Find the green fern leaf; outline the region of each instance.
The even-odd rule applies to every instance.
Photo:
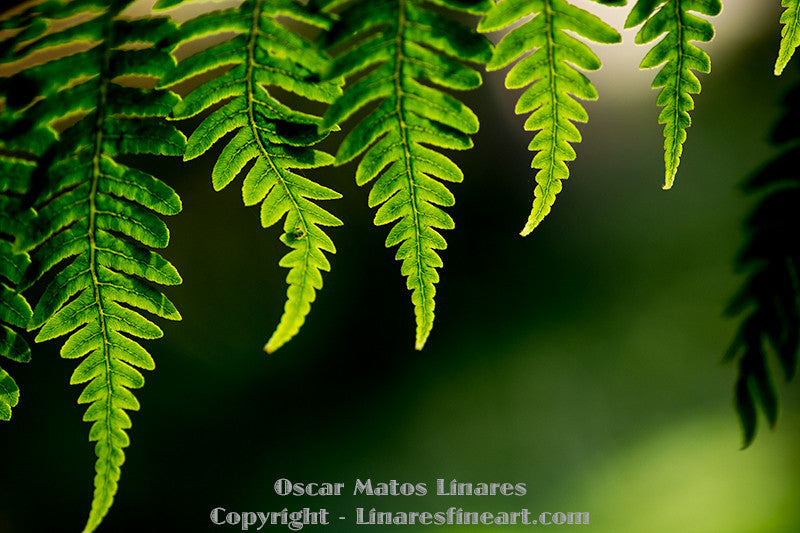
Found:
[[[637,44],[649,43],[666,33],[665,37],[651,49],[642,60],[640,68],[654,68],[662,66],[652,83],[653,88],[663,87],[656,102],[663,107],[657,122],[664,124],[665,174],[664,190],[672,187],[679,164],[687,129],[691,124],[690,112],[694,107],[693,94],[699,94],[701,90],[700,82],[693,70],[709,74],[711,67],[710,58],[704,51],[693,45],[691,41],[709,42],[713,37],[714,29],[711,23],[690,13],[692,11],[709,16],[716,16],[722,10],[721,0],[639,0],[632,9],[625,23],[626,28],[634,27],[644,22],[634,39]]]
[[[779,51],[774,70],[776,76],[781,75],[783,71],[793,55],[796,48],[800,43],[800,0],[782,0],[782,6],[786,8],[780,18],[780,22],[783,26],[781,33],[781,41]]]
[[[70,17],[86,10],[86,0],[73,0],[67,4],[61,0],[49,0],[36,3],[24,2],[27,6],[18,11],[19,7],[10,9],[14,14],[4,13],[0,14],[0,30],[4,30],[0,36],[0,62],[8,62],[19,58],[18,50],[23,43],[37,39],[46,33],[51,27],[51,20],[60,18],[62,22]],[[92,4],[99,4],[97,1]]]
[[[320,75],[328,60],[314,45],[277,21],[277,17],[285,17],[321,28],[329,26],[329,20],[290,0],[249,0],[237,8],[207,14],[187,22],[181,28],[181,40],[188,40],[223,31],[233,32],[232,39],[187,57],[161,84],[168,86],[222,67],[229,67],[195,89],[174,109],[173,119],[186,119],[205,111],[221,101],[226,102],[206,117],[190,136],[184,160],[199,157],[226,135],[232,134],[213,169],[212,180],[215,190],[222,190],[252,163],[243,182],[242,193],[245,206],[261,204],[261,223],[266,229],[283,219],[282,242],[292,249],[279,261],[281,266],[289,269],[287,299],[279,324],[263,349],[271,353],[288,341],[299,331],[322,284],[322,272],[331,268],[324,252],[335,253],[335,246],[322,227],[341,225],[341,221],[315,202],[340,198],[338,193],[301,175],[299,170],[323,167],[333,162],[333,157],[311,147],[327,136],[331,128],[318,132],[320,117],[285,106],[267,88],[275,86],[312,101],[330,103],[341,93],[341,80],[319,82]]]
[[[38,40],[14,48],[22,59],[37,51],[70,44],[79,39],[94,43],[89,49],[24,70],[10,79],[8,100],[19,102],[6,114],[16,136],[8,141],[9,148],[43,155],[37,171],[43,176],[43,189],[35,201],[37,231],[28,241],[32,261],[21,283],[22,289],[41,280],[46,285],[35,307],[28,328],[37,331],[36,342],[67,335],[60,354],[69,359],[83,358],[71,376],[71,384],[87,384],[77,402],[89,404],[83,420],[92,422],[89,438],[94,441],[97,458],[94,497],[85,532],[93,531],[107,513],[116,493],[131,421],[126,411],[140,408],[131,390],[143,386],[144,380],[138,369],[153,369],[153,358],[133,337],[152,339],[162,336],[161,329],[135,309],[174,321],[180,319],[178,311],[156,285],[173,285],[182,282],[175,268],[152,249],[167,246],[169,231],[157,214],[168,215],[179,213],[182,204],[175,191],[155,178],[118,162],[116,157],[131,154],[184,155],[185,137],[162,120],[179,100],[175,94],[123,85],[125,78],[163,75],[175,66],[169,52],[155,47],[176,27],[167,20],[124,20],[117,17],[129,2],[80,1],[53,7],[56,19],[65,13],[82,15],[83,23],[45,34]],[[26,86],[31,93],[27,99],[13,93],[15,87]],[[65,118],[78,121],[62,131]]]
[[[16,287],[30,262],[28,254],[19,251],[15,242],[7,238],[0,238],[0,276],[3,280],[0,284],[0,355],[16,362],[24,363],[30,361],[30,348],[17,330],[26,327],[32,315],[31,309],[25,298],[17,292]],[[31,211],[22,209],[21,198],[29,189],[30,175],[34,165],[28,161],[8,156],[0,156],[0,235],[19,237],[25,224],[30,224]],[[12,408],[16,406],[19,400],[19,390],[16,383],[7,372],[0,368],[0,420],[8,421],[12,414]]]
[[[800,249],[790,236],[800,231],[800,219],[797,208],[800,197],[800,181],[796,171],[797,161],[800,156],[798,118],[800,114],[800,85],[787,96],[785,115],[774,130],[773,143],[786,146],[784,151],[766,165],[746,183],[746,191],[760,195],[759,204],[747,221],[748,238],[738,257],[739,268],[749,274],[739,293],[732,299],[727,311],[730,316],[742,316],[742,322],[725,358],[738,364],[738,375],[735,391],[735,402],[742,426],[745,448],[752,442],[756,434],[759,407],[772,427],[776,424],[779,412],[778,394],[775,388],[768,362],[769,354],[774,353],[787,381],[791,380],[797,371],[800,340]]]
[[[534,16],[505,35],[496,48],[486,70],[495,70],[505,67],[530,51],[534,52],[518,61],[507,74],[505,84],[508,89],[528,87],[519,99],[515,110],[517,114],[531,113],[525,124],[525,130],[537,132],[527,149],[537,152],[530,166],[537,169],[533,207],[521,235],[527,235],[536,228],[550,211],[562,186],[561,181],[570,177],[566,162],[577,157],[570,143],[581,142],[581,135],[574,123],[588,121],[588,115],[576,98],[590,100],[598,98],[597,91],[588,79],[576,67],[586,70],[600,69],[600,60],[588,46],[569,32],[598,43],[616,43],[622,41],[619,33],[596,16],[563,0],[504,0],[493,7],[480,22],[478,30],[484,32],[496,31],[518,23],[525,17]],[[615,5],[619,2],[604,2]]]
[[[358,186],[376,179],[369,196],[369,207],[379,207],[374,220],[376,225],[395,223],[386,240],[386,247],[399,246],[395,258],[402,261],[401,272],[407,279],[416,315],[416,349],[423,347],[433,325],[435,285],[442,262],[436,251],[446,248],[446,242],[437,230],[454,228],[454,221],[439,206],[452,206],[455,198],[440,180],[459,183],[463,178],[462,171],[447,157],[426,146],[461,150],[473,146],[469,135],[478,131],[478,119],[467,106],[434,86],[457,90],[474,89],[482,83],[480,74],[457,60],[484,63],[491,56],[491,47],[487,40],[452,19],[429,10],[417,0],[381,1],[356,1],[347,7],[326,37],[327,46],[337,51],[330,76],[358,76],[324,116],[323,128],[329,128],[348,119],[364,106],[374,102],[377,106],[347,134],[336,154],[336,164],[341,165],[362,155],[355,175]],[[434,2],[450,9],[475,14],[485,11],[491,3],[487,1],[441,0]],[[329,3],[331,9],[337,2]]]

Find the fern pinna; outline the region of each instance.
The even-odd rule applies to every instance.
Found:
[[[782,5],[785,9],[780,18],[780,22],[783,26],[781,33],[781,39],[778,56],[775,64],[774,71],[775,75],[781,75],[793,55],[796,48],[800,43],[800,0],[782,0]]]
[[[772,427],[776,423],[778,415],[778,399],[768,362],[774,354],[786,380],[792,380],[797,370],[800,341],[800,245],[794,237],[800,230],[800,177],[796,171],[800,151],[800,84],[786,97],[786,111],[773,132],[773,143],[784,146],[784,150],[746,182],[745,189],[752,194],[760,195],[759,203],[747,221],[748,238],[738,257],[739,268],[748,273],[747,279],[728,307],[728,314],[743,317],[738,331],[726,355],[726,360],[738,364],[738,377],[735,388],[735,402],[742,426],[745,446],[751,443],[756,433],[759,407]]]
[[[693,94],[700,94],[701,85],[693,70],[709,74],[711,67],[710,58],[704,51],[690,43],[696,41],[708,42],[713,38],[714,28],[709,22],[690,13],[692,11],[708,16],[718,15],[722,8],[720,0],[638,0],[631,10],[625,23],[625,28],[632,28],[644,22],[634,38],[637,44],[649,43],[666,33],[663,39],[653,46],[641,61],[640,68],[655,68],[663,65],[651,84],[653,88],[663,87],[658,97],[657,104],[663,107],[657,122],[664,124],[665,176],[664,190],[672,187],[679,164],[687,129],[691,124],[690,112],[694,107]]]
[[[33,164],[27,160],[0,154],[0,278],[0,355],[16,362],[26,362],[30,360],[30,347],[18,331],[26,327],[32,315],[32,311],[27,301],[17,290],[17,286],[30,262],[29,254],[19,251],[17,242],[22,232],[22,226],[30,221],[31,211],[23,208],[23,196],[28,192]],[[8,421],[12,414],[12,408],[16,406],[19,400],[19,389],[13,378],[0,367],[0,420]]]
[[[76,0],[70,3],[52,2],[46,4],[55,18],[65,18],[59,8],[81,22],[49,32],[33,42],[19,44],[15,53],[22,58],[56,47],[88,42],[88,48],[27,69],[10,79],[9,100],[23,105],[11,118],[15,135],[8,145],[16,150],[36,154],[48,149],[39,160],[40,190],[34,203],[37,230],[29,241],[32,262],[22,282],[23,288],[40,280],[47,283],[35,307],[28,329],[38,329],[37,342],[68,335],[60,354],[67,359],[83,358],[71,376],[71,384],[87,384],[77,402],[89,404],[83,420],[92,422],[90,433],[97,454],[94,498],[85,531],[93,531],[107,513],[116,492],[131,422],[125,410],[138,410],[139,404],[130,389],[141,387],[145,381],[137,368],[153,369],[153,358],[133,337],[152,339],[162,336],[162,330],[134,308],[171,320],[181,319],[179,313],[156,285],[173,285],[182,282],[175,268],[151,248],[166,247],[170,236],[166,226],[156,214],[173,215],[181,210],[181,201],[172,189],[152,176],[119,163],[116,157],[131,154],[183,155],[185,137],[162,120],[179,100],[175,94],[129,86],[138,77],[158,77],[175,66],[169,52],[154,45],[164,42],[175,26],[165,19],[127,20],[117,17],[129,2],[97,0]],[[27,105],[14,88],[30,90]]]
[[[377,105],[345,136],[336,155],[336,164],[341,165],[363,154],[354,176],[359,186],[377,178],[369,195],[369,207],[379,206],[374,221],[376,225],[395,223],[386,240],[387,248],[400,244],[396,254],[412,295],[416,318],[416,349],[422,349],[433,325],[435,285],[442,262],[436,251],[446,248],[446,242],[437,229],[453,229],[454,221],[439,206],[454,205],[454,197],[440,181],[461,182],[464,174],[449,158],[426,146],[461,150],[473,146],[469,135],[478,131],[478,119],[467,106],[435,86],[458,90],[475,89],[482,83],[480,74],[459,61],[485,63],[491,56],[491,47],[488,41],[454,20],[427,8],[418,0],[364,0],[349,3],[325,38],[325,44],[335,57],[329,77],[351,77],[343,95],[330,108],[324,118],[323,129],[330,128],[349,119],[363,107],[375,101]],[[481,14],[492,4],[487,0],[434,0],[434,4],[469,14]],[[322,3],[330,10],[348,2],[334,0]]]
[[[319,130],[320,117],[290,108],[267,90],[274,86],[309,100],[328,103],[341,94],[340,81],[319,81],[327,60],[311,43],[275,19],[282,16],[320,28],[328,28],[330,20],[291,0],[248,0],[239,7],[203,15],[182,25],[180,39],[184,41],[223,31],[235,33],[231,39],[186,58],[160,85],[167,87],[213,70],[216,74],[190,93],[174,108],[173,119],[188,119],[223,101],[227,102],[207,116],[189,138],[184,160],[199,157],[227,134],[235,134],[228,140],[213,169],[212,180],[215,191],[224,188],[253,161],[243,181],[242,193],[245,206],[261,204],[261,223],[266,228],[283,220],[282,242],[292,249],[280,260],[280,265],[289,269],[287,299],[279,324],[264,348],[268,353],[278,349],[299,331],[322,284],[321,271],[331,269],[324,252],[335,253],[335,246],[322,227],[341,225],[340,220],[315,202],[339,198],[338,193],[301,175],[297,170],[322,167],[333,163],[333,156],[310,147],[326,137],[333,126]],[[166,0],[155,4],[159,8],[175,5],[175,0]]]
[[[507,74],[505,82],[507,88],[529,87],[519,98],[515,110],[517,114],[531,113],[524,126],[527,131],[538,131],[527,148],[537,152],[530,166],[537,169],[535,197],[529,217],[521,233],[524,237],[538,226],[549,212],[562,188],[561,180],[569,178],[569,170],[566,164],[577,156],[570,143],[581,142],[581,135],[574,123],[588,121],[588,114],[575,98],[596,99],[598,94],[591,82],[576,67],[586,70],[596,70],[602,65],[594,52],[568,31],[598,43],[616,43],[622,41],[619,33],[596,16],[563,0],[503,0],[492,8],[480,22],[478,31],[493,32],[519,23],[525,17],[534,16],[505,35],[496,48],[487,70],[501,69],[529,52],[533,52],[516,63]],[[624,5],[624,1],[597,1],[611,5]]]

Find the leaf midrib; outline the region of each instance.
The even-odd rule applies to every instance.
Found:
[[[283,175],[282,170],[274,161],[272,156],[262,142],[254,115],[254,108],[256,101],[254,87],[256,83],[254,79],[256,65],[254,52],[259,31],[259,21],[262,14],[263,0],[258,0],[253,10],[250,35],[248,42],[247,52],[246,90],[248,123],[261,153],[277,176],[280,184],[298,216],[304,237],[302,239],[304,243],[301,282],[298,286],[300,290],[300,300],[304,298],[305,288],[311,252],[311,236],[308,223],[305,218],[303,211]]]
[[[680,145],[678,141],[679,135],[680,110],[679,106],[680,102],[683,69],[685,50],[684,33],[681,0],[673,0],[676,23],[676,31],[677,43],[676,47],[677,55],[676,81],[675,88],[673,95],[673,114],[672,118],[674,127],[672,136],[668,140],[670,143],[670,150],[667,151],[667,155],[670,159],[668,163],[666,179],[663,189],[667,189],[671,188],[677,170],[678,164],[676,160],[678,157],[677,152]]]
[[[555,27],[553,23],[553,8],[550,0],[544,0],[543,5],[543,13],[545,20],[546,47],[549,77],[548,82],[549,86],[550,106],[552,110],[552,119],[548,165],[546,171],[548,178],[543,188],[542,201],[532,219],[538,224],[542,217],[542,212],[548,205],[547,199],[554,181],[553,179],[557,158],[559,113],[557,83],[557,75],[555,65],[556,60],[555,53]],[[523,228],[523,235],[527,234]]]
[[[89,195],[89,226],[88,230],[89,244],[89,265],[92,282],[92,289],[98,313],[99,328],[103,336],[102,350],[106,376],[106,387],[105,432],[109,450],[105,458],[105,471],[102,488],[103,500],[107,493],[110,480],[112,449],[112,436],[111,421],[113,391],[111,361],[106,315],[102,305],[102,299],[98,272],[97,249],[95,234],[97,230],[96,221],[98,210],[96,205],[99,181],[102,173],[100,167],[103,151],[104,125],[105,127],[108,85],[110,81],[108,71],[110,64],[111,50],[109,44],[112,38],[113,14],[107,14],[104,23],[104,38],[101,45],[103,50],[100,71],[100,87],[96,112],[94,153],[92,159],[92,166],[91,187]],[[86,529],[89,530],[92,519],[96,521],[99,517],[94,516],[94,505]]]
[[[421,345],[429,328],[428,319],[427,298],[423,273],[421,242],[422,240],[420,219],[415,185],[413,177],[413,168],[407,131],[408,127],[404,120],[403,99],[405,95],[402,85],[403,73],[403,63],[406,59],[404,53],[404,29],[406,25],[406,0],[398,0],[398,19],[395,40],[395,66],[393,75],[395,95],[395,113],[397,117],[403,150],[413,221],[415,242],[415,261],[417,273],[417,289],[422,293],[421,304],[421,317],[422,326],[416,340],[416,348],[421,349]]]

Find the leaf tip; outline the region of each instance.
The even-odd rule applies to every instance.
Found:
[[[415,350],[420,351],[423,349],[433,328],[433,317],[431,314],[430,320],[428,320],[418,324],[417,328],[415,346]]]
[[[665,181],[661,188],[664,190],[669,190],[673,187],[675,178],[677,171],[677,167],[672,169],[668,169],[665,175]]]
[[[265,345],[264,344],[263,351],[267,354],[272,354],[280,348],[287,342],[291,339],[293,335],[287,337],[281,330],[282,323],[278,327],[276,330],[271,336]]]
[[[525,237],[531,233],[541,222],[543,219],[543,217],[531,217],[526,223],[522,230],[520,231],[519,236]]]

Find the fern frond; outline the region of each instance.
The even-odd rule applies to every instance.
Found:
[[[243,201],[247,207],[261,203],[261,223],[266,229],[283,219],[282,242],[292,249],[279,261],[281,266],[289,269],[287,299],[280,322],[263,349],[270,353],[278,349],[299,331],[322,284],[322,272],[331,269],[324,252],[336,253],[335,246],[322,227],[342,225],[340,220],[318,205],[317,201],[340,198],[338,193],[303,176],[298,170],[322,167],[333,163],[333,156],[311,147],[327,136],[332,127],[319,132],[320,117],[294,109],[278,100],[267,87],[274,86],[309,100],[330,104],[341,92],[341,80],[319,81],[320,75],[328,60],[314,45],[278,21],[276,17],[285,17],[321,28],[329,27],[328,19],[291,0],[247,0],[240,7],[211,13],[186,22],[181,28],[183,41],[222,31],[234,32],[231,39],[186,58],[161,84],[167,86],[224,67],[229,67],[192,91],[173,111],[174,120],[190,118],[223,101],[223,105],[208,115],[189,137],[185,161],[200,156],[226,135],[231,134],[212,172],[214,190],[222,190],[250,165],[242,186]]]
[[[369,207],[379,207],[374,220],[376,225],[395,223],[386,240],[386,247],[399,246],[395,258],[402,261],[401,274],[406,276],[416,314],[416,349],[423,347],[433,325],[435,285],[442,262],[436,251],[446,248],[446,242],[437,230],[454,228],[454,221],[439,207],[454,205],[454,196],[440,181],[461,182],[464,174],[449,158],[426,146],[462,150],[473,146],[469,135],[478,132],[478,119],[468,107],[436,86],[457,90],[475,89],[482,83],[480,74],[459,61],[485,63],[491,56],[491,47],[488,41],[454,20],[429,10],[418,0],[380,1],[355,1],[344,10],[326,38],[326,44],[336,53],[330,76],[353,77],[343,96],[334,103],[324,117],[324,129],[346,121],[364,106],[374,102],[377,106],[347,134],[336,154],[336,164],[341,165],[362,155],[355,176],[358,186],[377,178],[369,195]],[[488,1],[437,0],[437,4],[456,11],[479,15],[492,4]],[[339,2],[328,2],[329,9]]]
[[[772,427],[778,421],[779,403],[768,362],[769,354],[774,353],[787,381],[793,378],[797,370],[800,345],[800,249],[794,236],[800,229],[800,213],[796,207],[800,202],[800,178],[796,171],[800,150],[800,130],[797,119],[800,114],[800,85],[787,96],[785,114],[773,133],[773,143],[785,146],[784,151],[766,165],[747,182],[745,188],[749,193],[760,195],[759,203],[747,221],[747,240],[737,259],[740,269],[749,273],[747,279],[728,307],[727,313],[732,316],[742,316],[742,322],[725,358],[738,364],[738,375],[735,391],[735,403],[742,426],[745,448],[752,442],[756,434],[759,407]]]
[[[563,0],[503,0],[492,8],[481,21],[477,29],[482,32],[493,32],[518,23],[525,17],[534,16],[505,35],[496,48],[486,70],[497,70],[514,62],[528,52],[533,52],[517,62],[509,71],[505,80],[506,87],[512,89],[528,87],[519,99],[515,108],[516,114],[531,113],[524,126],[526,130],[538,132],[528,146],[528,150],[537,152],[530,167],[538,169],[532,209],[521,235],[527,235],[536,228],[550,211],[562,186],[561,181],[570,177],[566,162],[574,159],[576,154],[570,143],[581,142],[581,134],[573,122],[587,122],[588,114],[576,98],[591,100],[598,98],[597,91],[587,77],[577,69],[594,70],[601,68],[600,60],[588,46],[569,32],[598,43],[616,43],[621,41],[621,35],[598,17]],[[603,2],[615,6],[620,2]]]
[[[23,210],[21,203],[22,196],[29,190],[30,175],[34,165],[28,161],[8,156],[0,155],[0,276],[3,280],[0,284],[0,355],[16,362],[24,363],[30,361],[30,347],[17,330],[26,328],[32,315],[29,304],[16,288],[30,261],[29,254],[19,251],[17,241],[22,232],[22,227],[30,222],[30,210]],[[8,421],[12,414],[12,408],[16,406],[19,400],[19,390],[16,383],[7,372],[0,368],[0,420]]]
[[[42,191],[35,200],[37,232],[30,239],[31,263],[21,283],[22,289],[41,280],[46,284],[27,328],[38,331],[36,342],[68,335],[61,349],[62,357],[81,360],[71,377],[71,384],[87,384],[77,402],[89,405],[83,419],[92,423],[89,437],[97,454],[94,497],[85,532],[94,531],[108,511],[116,493],[131,421],[126,411],[140,408],[131,390],[143,386],[144,380],[138,369],[153,369],[153,358],[133,337],[152,339],[162,336],[162,330],[137,310],[172,320],[181,319],[178,311],[157,286],[178,284],[182,280],[173,266],[150,248],[162,248],[168,244],[169,231],[157,214],[172,215],[180,211],[181,201],[172,189],[152,176],[119,163],[118,156],[140,154],[183,155],[185,137],[162,120],[179,100],[175,94],[121,85],[124,79],[138,76],[159,77],[175,66],[170,53],[157,47],[175,26],[167,20],[124,20],[116,17],[128,3],[81,0],[60,5],[73,15],[78,5],[86,21],[63,30],[50,32],[16,49],[22,59],[39,50],[83,40],[93,43],[89,49],[24,70],[10,80],[11,91],[23,78],[31,93],[27,99],[9,98],[22,104],[11,110],[12,130],[19,134],[8,142],[10,148],[39,154],[49,145],[36,173],[42,174]],[[75,122],[64,129],[67,118]]]
[[[710,57],[690,41],[708,42],[713,38],[714,29],[711,23],[690,13],[695,12],[708,16],[714,16],[720,13],[722,6],[720,0],[638,0],[632,9],[625,23],[625,28],[632,28],[644,22],[634,38],[637,44],[649,43],[666,33],[663,39],[653,46],[640,63],[641,69],[662,67],[651,84],[652,88],[662,88],[656,104],[663,107],[658,120],[658,124],[664,124],[665,176],[664,189],[671,189],[679,164],[687,129],[691,124],[690,112],[694,107],[693,94],[700,94],[701,84],[693,70],[709,74],[711,68]]]
[[[785,9],[780,18],[780,22],[783,26],[781,33],[781,40],[777,59],[774,70],[776,76],[781,75],[786,66],[792,57],[797,46],[800,45],[800,0],[782,0],[781,4]]]

